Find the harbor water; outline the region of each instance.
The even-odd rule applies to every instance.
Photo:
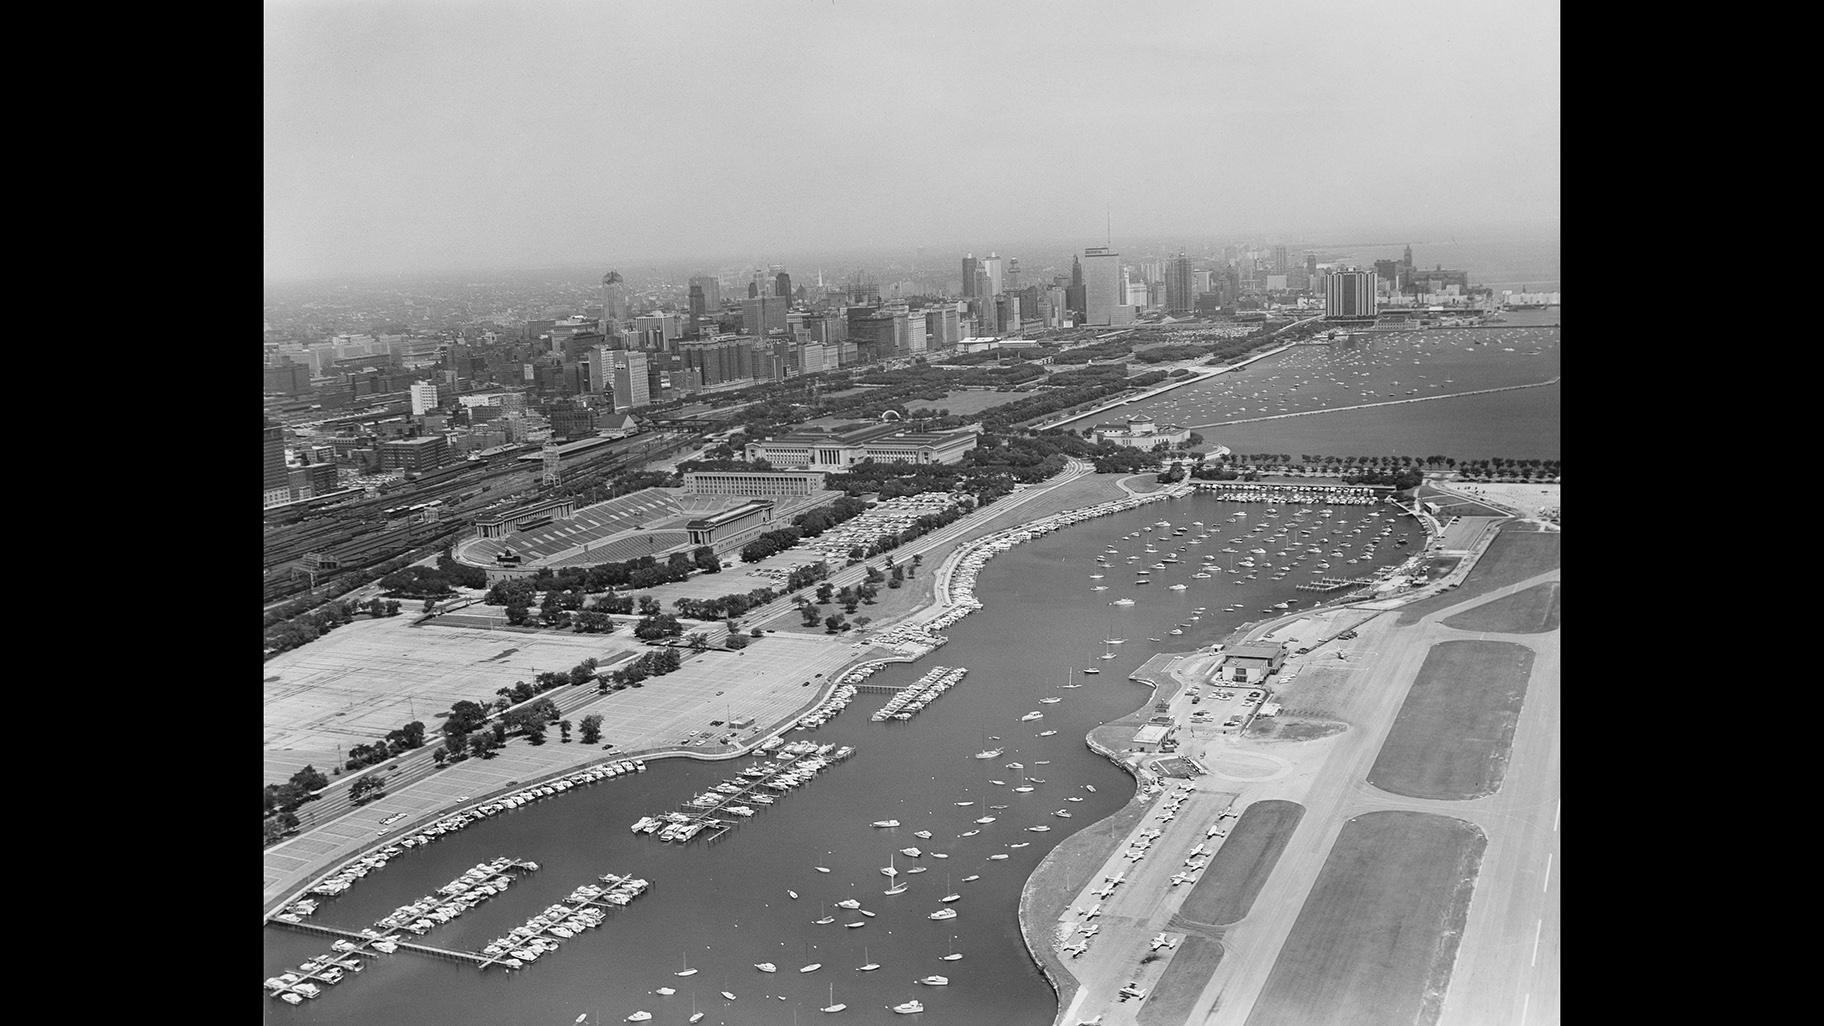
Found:
[[[869,722],[889,695],[864,692],[823,728],[784,735],[858,750],[712,843],[667,844],[629,830],[640,817],[673,809],[757,760],[652,760],[646,773],[607,780],[491,817],[395,859],[322,906],[309,922],[356,931],[496,855],[533,860],[540,866],[501,895],[411,941],[473,952],[603,873],[632,874],[653,884],[644,896],[525,968],[509,972],[407,953],[365,956],[366,969],[294,1008],[262,995],[267,1022],[439,1025],[616,1023],[643,1009],[654,1023],[686,1022],[694,1005],[706,1024],[788,1024],[815,1019],[833,992],[847,1022],[905,1022],[890,1007],[917,997],[933,1022],[1044,1026],[1056,1017],[1056,998],[1025,950],[1017,919],[1018,894],[1030,873],[1058,842],[1119,809],[1134,793],[1130,776],[1086,747],[1085,733],[1150,701],[1151,690],[1127,677],[1152,655],[1213,644],[1281,602],[1308,609],[1318,597],[1294,589],[1318,576],[1361,578],[1410,557],[1424,540],[1418,525],[1389,506],[1317,506],[1296,526],[1337,539],[1310,556],[1316,537],[1249,534],[1257,524],[1285,525],[1301,506],[1233,503],[1199,495],[1149,505],[1067,528],[995,556],[975,587],[984,607],[946,630],[952,643],[914,663],[894,665],[868,679],[868,684],[909,684],[938,664],[969,669],[966,678],[908,721]],[[270,925],[265,931],[264,976],[275,976],[329,949],[329,939]],[[1305,557],[1283,580],[1264,573],[1242,585],[1228,567],[1250,558],[1290,564],[1282,549]],[[956,919],[929,920],[953,892]],[[908,889],[888,896],[890,859]],[[1363,549],[1388,523],[1394,529],[1368,557]],[[1208,578],[1194,578],[1206,553],[1218,556]],[[1162,520],[1190,530],[1183,537],[1150,525]],[[851,897],[874,916],[835,907]],[[946,987],[915,982],[935,973],[949,978]],[[986,747],[1006,750],[993,760],[973,758]],[[1356,535],[1371,510],[1383,514]]]

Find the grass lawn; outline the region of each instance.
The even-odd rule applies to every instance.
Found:
[[[1251,1026],[1428,1026],[1438,1021],[1486,840],[1475,826],[1449,817],[1413,812],[1375,812],[1345,823],[1246,1023]]]
[[[1512,595],[1485,603],[1443,620],[1445,625],[1459,630],[1527,634],[1547,632],[1558,628],[1560,623],[1560,582],[1546,582]]]
[[[1458,588],[1411,603],[1400,610],[1398,625],[1403,626],[1414,623],[1427,614],[1516,583],[1560,566],[1560,533],[1532,530],[1530,525],[1510,524],[1502,529]]]
[[[1252,803],[1235,823],[1228,837],[1222,840],[1209,866],[1195,884],[1178,915],[1193,923],[1221,926],[1233,924],[1245,918],[1305,811],[1303,806],[1290,801],[1270,800]]]
[[[1534,658],[1532,650],[1514,643],[1489,641],[1453,641],[1436,644],[1430,650],[1368,775],[1368,781],[1381,789],[1409,797],[1444,800],[1464,800],[1492,793],[1500,786]]]
[[[1186,937],[1170,955],[1171,960],[1163,974],[1145,998],[1137,1019],[1142,1026],[1181,1026],[1186,1022],[1194,1004],[1222,959],[1224,950],[1220,942],[1200,935],[1191,935]]]

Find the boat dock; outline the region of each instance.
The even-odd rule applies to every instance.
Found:
[[[309,933],[333,937],[332,953],[313,957],[295,969],[269,979],[264,983],[272,996],[294,1004],[322,993],[318,983],[332,985],[363,968],[356,955],[389,954],[400,949],[485,967],[485,956],[401,940],[400,932],[422,935],[439,924],[450,921],[508,888],[516,871],[533,872],[539,868],[535,862],[502,856],[475,866],[433,893],[399,908],[358,933],[305,922],[300,914],[284,913],[271,919],[272,923]]]
[[[708,842],[720,840],[743,820],[753,817],[761,809],[774,803],[783,793],[810,781],[815,775],[854,754],[853,747],[798,741],[785,745],[772,762],[756,762],[711,789],[679,803],[672,811],[642,818],[633,825],[636,833],[655,834],[662,841],[687,842],[701,836]]]
[[[1370,579],[1361,578],[1353,579],[1339,579],[1324,577],[1313,582],[1295,586],[1295,590],[1303,592],[1316,592],[1327,593],[1354,587],[1366,586],[1374,582]]]
[[[651,888],[649,881],[609,873],[598,878],[603,886],[592,884],[583,885],[524,924],[486,946],[483,953],[472,956],[483,970],[495,964],[510,969],[518,968],[557,948],[560,942],[603,924],[607,913],[619,910]]]
[[[906,721],[950,688],[956,685],[968,672],[966,668],[956,667],[936,666],[912,684],[895,690],[895,696],[870,717],[875,722],[883,722],[889,719]]]
[[[1248,503],[1350,505],[1363,506],[1379,504],[1382,496],[1391,493],[1391,489],[1383,486],[1267,485],[1252,484],[1237,485],[1226,482],[1200,481],[1194,483],[1198,491],[1213,493],[1218,500]]]

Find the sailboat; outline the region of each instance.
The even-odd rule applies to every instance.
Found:
[[[987,747],[987,738],[984,731],[984,749],[975,754],[975,759],[989,759],[996,758],[1004,753],[1005,749],[1001,747],[991,748]]]
[[[827,902],[823,907],[824,916],[813,922],[817,925],[827,925],[835,921],[835,917],[827,913]]]
[[[898,872],[894,863],[896,853],[890,853],[890,866],[881,868],[881,873],[890,878],[898,877]]]
[[[839,1003],[835,1001],[833,994],[833,982],[830,987],[830,1004],[822,1008],[821,1011],[827,1013],[833,1013],[842,1011],[847,1007],[845,1003]]]
[[[1079,688],[1083,685],[1079,685],[1074,682],[1074,668],[1067,669],[1067,684],[1059,686],[1062,688],[1067,689]]]
[[[908,883],[904,880],[895,879],[890,886],[883,894],[890,895],[904,892],[908,887]],[[897,878],[898,872],[893,864],[894,853],[890,853],[890,866],[882,869],[881,872],[891,878]]]
[[[961,953],[955,950],[955,944],[956,936],[952,935],[952,942],[951,946],[952,950],[950,953],[940,956],[940,960],[950,961],[959,960],[963,957]]]
[[[960,900],[961,894],[953,891],[939,900],[944,903],[948,903]],[[946,883],[946,890],[950,890],[952,885],[949,877],[947,874]]]
[[[696,996],[693,990],[692,1001],[692,1013],[687,1021],[690,1023],[698,1023],[707,1013],[696,1010]]]
[[[697,973],[697,969],[688,968],[688,961],[686,955],[684,963],[686,967],[673,975],[681,977],[691,976]]]
[[[857,971],[869,972],[879,969],[880,965],[871,961],[868,957],[868,949],[864,944],[864,964],[858,967]]]

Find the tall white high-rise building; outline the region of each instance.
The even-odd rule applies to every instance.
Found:
[[[991,290],[989,295],[1000,295],[1004,289],[1004,273],[1003,260],[996,254],[992,252],[982,263],[982,268],[988,275]]]
[[[612,385],[616,412],[627,412],[649,405],[651,401],[646,353],[638,351],[618,350],[612,352]]]
[[[1082,263],[1085,292],[1085,311],[1086,323],[1092,325],[1109,325],[1115,323],[1116,310],[1126,299],[1122,282],[1120,255],[1108,247],[1090,247],[1085,250]]]
[[[409,390],[412,415],[419,416],[438,407],[438,389],[435,383],[427,381],[419,381],[410,386]]]
[[[1352,268],[1333,271],[1326,279],[1326,317],[1373,317],[1379,312],[1376,294],[1377,276],[1375,272]]]

